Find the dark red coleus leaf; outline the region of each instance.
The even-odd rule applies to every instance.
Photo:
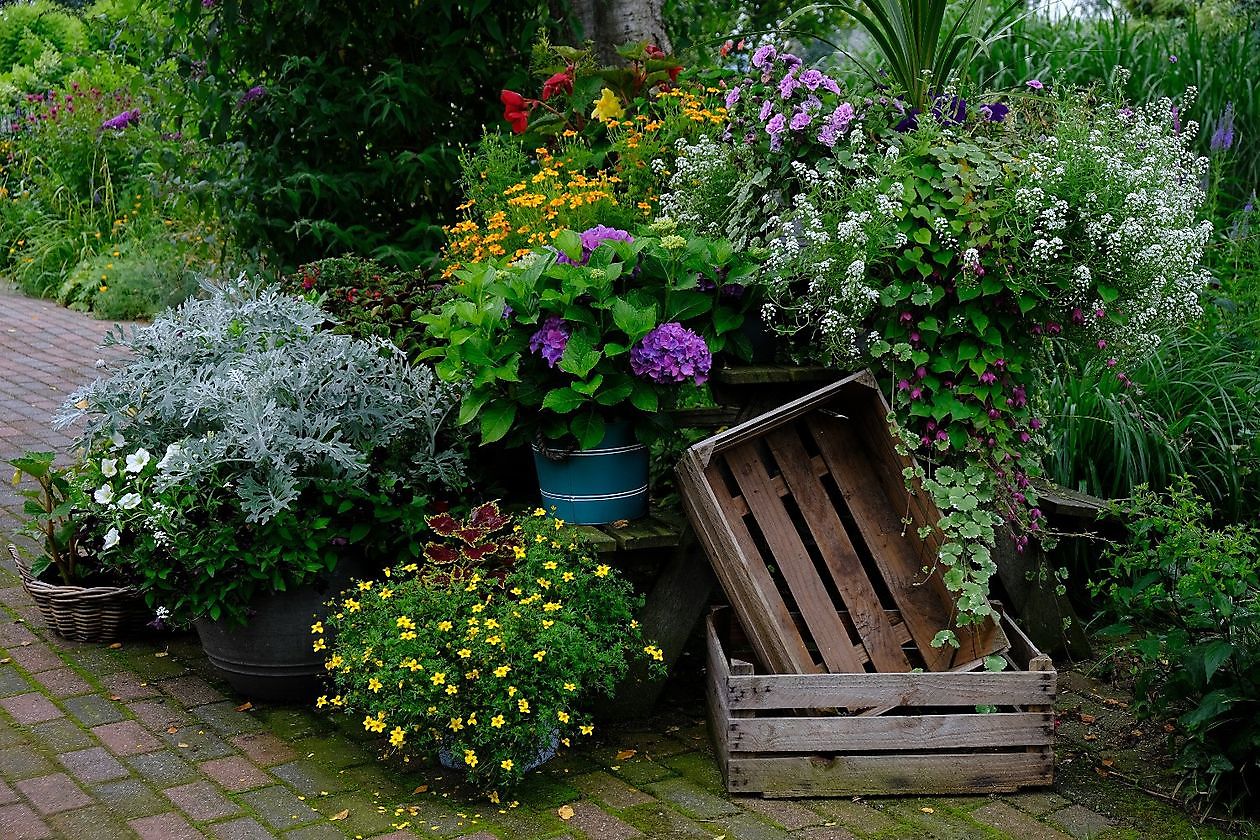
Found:
[[[488,544],[469,546],[462,549],[462,554],[466,559],[475,561],[483,559],[493,554],[502,547],[497,543],[486,543]]]
[[[442,565],[454,563],[460,558],[460,552],[452,547],[435,543],[428,543],[425,548],[424,553],[425,557],[432,563]]]
[[[493,531],[506,526],[510,521],[510,517],[502,514],[496,502],[487,502],[474,509],[468,519],[468,524],[473,527],[482,528]]]
[[[442,513],[426,518],[427,523],[439,536],[448,537],[453,536],[461,527],[461,523],[448,513]]]

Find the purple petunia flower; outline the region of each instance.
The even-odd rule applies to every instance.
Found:
[[[802,85],[796,75],[796,68],[794,67],[788,71],[780,82],[778,88],[781,98],[785,100],[790,98],[795,91]]]
[[[760,69],[765,69],[772,65],[777,56],[777,52],[773,46],[766,45],[759,48],[755,51],[751,62],[753,67]]]
[[[1224,111],[1218,119],[1210,141],[1210,150],[1215,153],[1229,150],[1232,146],[1235,138],[1234,115],[1234,108],[1231,101],[1226,106]]]
[[[962,125],[966,118],[966,101],[962,97],[954,96],[947,100],[943,96],[938,98],[933,102],[932,115],[944,126]]]
[[[777,114],[767,122],[765,127],[766,131],[770,136],[772,149],[777,151],[782,145],[782,135],[787,127],[786,118],[781,114]]]
[[[847,130],[855,115],[855,110],[851,103],[841,103],[828,118],[821,128],[818,134],[818,141],[832,149],[840,138]]]
[[[809,91],[816,91],[823,82],[824,77],[822,73],[816,69],[811,68],[803,72],[800,76],[800,81]]]
[[[126,110],[113,117],[102,122],[101,129],[121,131],[139,120],[141,116],[141,111],[137,109]]]
[[[1003,103],[998,102],[984,105],[979,110],[982,117],[986,120],[992,122],[1003,122],[1009,113],[1009,106]]]
[[[725,100],[725,107],[729,110],[733,109],[736,103],[740,100],[741,90],[740,86],[736,86],[727,93]]]
[[[633,373],[659,383],[680,383],[690,379],[699,385],[706,381],[712,364],[712,354],[702,337],[676,322],[669,322],[660,325],[647,334],[631,351],[630,362]]]
[[[1168,56],[1169,63],[1177,63],[1178,59],[1177,55],[1172,54]]]
[[[1030,88],[1038,91],[1043,90],[1045,86],[1040,80],[1036,79],[1026,81],[1026,86]]]
[[[811,114],[804,110],[798,110],[792,117],[789,123],[789,127],[793,130],[798,131],[808,126],[812,119]]]
[[[769,119],[773,110],[773,104],[771,100],[765,100],[762,105],[759,114],[759,120],[764,123]]]
[[[556,364],[562,356],[572,332],[572,326],[563,319],[556,316],[548,318],[529,340],[529,347],[531,351],[541,356],[550,368],[554,368]]]

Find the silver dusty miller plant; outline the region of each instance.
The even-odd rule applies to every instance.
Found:
[[[87,452],[107,438],[162,455],[157,489],[178,483],[234,493],[248,522],[265,522],[292,504],[311,481],[324,479],[355,480],[371,470],[396,471],[397,478],[424,486],[458,486],[463,480],[463,456],[450,443],[450,425],[461,394],[439,380],[428,367],[410,365],[399,348],[384,340],[365,341],[319,329],[331,317],[313,304],[241,279],[202,285],[207,295],[161,313],[151,324],[126,334],[120,326],[107,336],[104,346],[122,348],[131,360],[71,395],[56,419],[60,428],[85,419],[82,442]]]

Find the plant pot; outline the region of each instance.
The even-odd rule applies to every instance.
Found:
[[[69,640],[87,642],[113,642],[140,631],[144,626],[148,613],[143,598],[135,588],[130,586],[82,586],[54,584],[35,578],[15,547],[10,543],[9,550],[15,562],[23,587],[33,600],[46,625],[58,635]]]
[[[310,583],[286,591],[256,596],[250,605],[250,619],[244,627],[202,617],[193,623],[209,660],[223,675],[236,692],[251,699],[272,702],[309,702],[318,694],[325,672],[324,655],[313,650],[310,625],[327,617],[326,601],[347,586],[355,574],[355,564],[342,563],[332,572]]]
[[[573,524],[602,524],[645,517],[648,510],[648,448],[636,440],[631,423],[621,421],[609,424],[604,437],[595,448],[567,452],[541,449],[536,443],[533,448],[543,508],[554,509],[557,517]]]

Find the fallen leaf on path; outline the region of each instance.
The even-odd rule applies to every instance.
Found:
[[[1097,740],[1097,734],[1089,733],[1084,736],[1084,740],[1088,741],[1092,741]]]
[[[428,785],[419,785],[413,790],[413,794],[419,794],[424,793],[428,791]]]
[[[109,649],[117,650],[115,649],[121,649],[123,645],[119,642],[116,642],[109,645]]]
[[[625,760],[634,757],[637,753],[637,749],[628,749],[619,751],[616,756],[616,760]]]
[[[347,819],[350,813],[348,809],[344,809],[329,817],[330,821],[338,821]]]
[[[934,808],[930,807],[922,807],[920,810],[924,813],[929,814],[934,814]]]
[[[249,710],[253,708],[252,702],[247,701],[244,703],[234,708],[238,712],[244,712]]]
[[[1096,720],[1096,716],[1090,714],[1084,713],[1080,713],[1079,716],[1080,721],[1086,724],[1093,724]]]
[[[559,808],[557,812],[561,819],[565,821],[572,819],[575,815],[574,809],[568,805],[564,805]]]
[[[158,652],[153,655],[157,658],[161,658],[169,656],[169,651],[161,651],[163,652]]]

